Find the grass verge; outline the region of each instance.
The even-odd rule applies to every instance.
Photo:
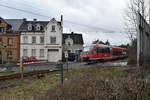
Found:
[[[87,68],[82,68],[70,69],[68,73],[65,70],[64,76],[65,74],[64,78],[65,80],[63,85],[60,84],[60,76],[58,72],[57,73],[49,74],[44,77],[39,79],[35,77],[36,78],[33,78],[21,81],[17,86],[1,90],[0,91],[0,96],[4,98],[4,97],[8,97],[4,100],[9,100],[9,98],[16,98],[13,100],[107,100],[130,100],[134,99],[139,96],[139,100],[143,100],[145,99],[141,99],[141,96],[142,98],[144,93],[148,98],[148,95],[144,92],[148,90],[147,89],[148,85],[149,85],[149,81],[145,81],[145,79],[138,79],[138,80],[131,75],[129,71],[126,71],[130,68],[126,67],[96,67],[92,66]],[[145,86],[144,89],[139,92],[143,85]]]

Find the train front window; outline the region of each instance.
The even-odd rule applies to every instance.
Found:
[[[89,46],[85,47],[83,52],[85,53],[83,54],[91,54],[92,52],[92,46]]]

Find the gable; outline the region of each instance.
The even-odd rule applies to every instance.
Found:
[[[82,44],[84,44],[82,34],[74,34],[76,33],[72,34],[65,34],[64,32],[63,37],[63,44],[65,44],[65,40],[69,37],[72,39],[74,44],[84,45]]]

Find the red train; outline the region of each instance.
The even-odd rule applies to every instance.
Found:
[[[95,44],[97,45],[93,45],[87,48],[85,48],[85,52],[82,53],[80,57],[85,61],[89,62],[92,61],[98,61],[111,60],[116,59],[123,58],[127,57],[127,49],[118,47],[110,46],[108,46],[100,44]]]

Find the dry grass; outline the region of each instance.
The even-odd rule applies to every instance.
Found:
[[[56,73],[54,74],[45,76],[45,77],[38,79],[37,77],[29,79],[24,80],[22,81],[18,81],[17,85],[14,87],[12,87],[5,89],[0,90],[0,100],[1,100],[2,97],[3,99],[4,100],[32,100],[32,99],[34,96],[43,95],[49,90],[56,87],[56,86],[59,82],[58,75],[57,77]],[[9,99],[10,98],[12,99]]]
[[[63,85],[60,84],[60,76],[56,75],[56,73],[52,75],[48,75],[43,78],[39,79],[31,79],[25,80],[17,86],[3,90],[0,90],[0,96],[4,97],[8,97],[2,100],[149,100],[150,98],[150,80],[146,78],[140,78],[136,77],[138,76],[134,69],[130,70],[129,69],[128,67],[93,67],[93,66],[89,68],[78,68],[70,70],[69,69],[69,73],[65,72],[65,81]],[[16,99],[8,99],[12,97]]]
[[[64,85],[59,86],[56,90],[51,90],[44,96],[48,98],[42,98],[45,100],[150,100],[150,80],[145,78],[143,79],[135,77],[133,76],[137,76],[132,74],[134,73],[130,73],[126,71],[128,68],[115,67],[107,68],[99,68],[93,67],[95,68],[91,68],[81,73],[85,73],[81,75],[80,76],[76,75],[67,81],[65,81]],[[41,98],[40,99],[36,98],[35,100],[40,100]]]
[[[150,93],[149,88],[150,90],[150,84],[149,80],[138,80],[130,78],[108,78],[98,77],[87,76],[80,78],[69,81],[55,91],[49,91],[47,94],[47,96],[49,96],[48,100],[149,100],[150,98]]]

